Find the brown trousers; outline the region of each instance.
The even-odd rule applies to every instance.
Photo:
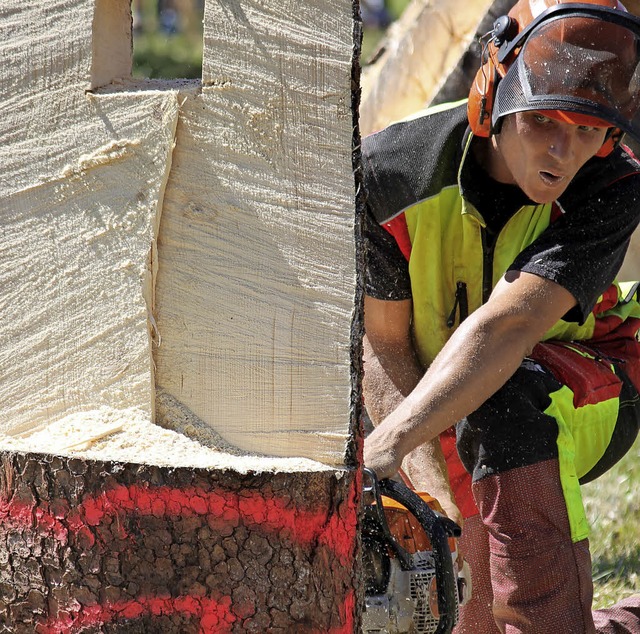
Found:
[[[633,596],[609,609],[591,612],[592,593],[591,564],[588,540],[572,543],[568,519],[556,460],[549,460],[481,479],[473,484],[473,492],[481,514],[466,520],[459,548],[472,568],[473,599],[461,609],[460,621],[454,630],[456,634],[640,634],[640,595]]]

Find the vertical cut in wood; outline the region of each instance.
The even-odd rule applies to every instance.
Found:
[[[132,23],[131,0],[95,0],[93,27],[91,75],[91,89],[111,83],[115,79],[131,77],[133,44],[132,37]]]

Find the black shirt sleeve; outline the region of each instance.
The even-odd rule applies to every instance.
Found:
[[[396,301],[412,298],[411,286],[408,267],[408,263],[393,236],[373,218],[369,209],[366,210],[364,225],[364,233],[366,253],[365,286],[365,293],[376,299]]]
[[[554,222],[528,247],[516,258],[510,269],[535,274],[553,281],[567,289],[577,299],[577,305],[564,319],[584,323],[597,302],[599,297],[611,284],[622,264],[632,234],[640,217],[640,176],[636,174],[624,178],[589,198],[569,200],[561,217]]]

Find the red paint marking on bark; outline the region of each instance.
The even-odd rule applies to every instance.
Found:
[[[66,541],[69,531],[76,533],[101,524],[105,517],[112,517],[121,513],[173,517],[185,517],[210,514],[231,521],[240,519],[245,526],[276,534],[304,546],[327,545],[345,564],[354,547],[357,518],[353,493],[345,503],[351,508],[340,514],[336,512],[330,516],[324,511],[310,511],[289,507],[286,502],[278,498],[266,500],[258,494],[250,491],[239,494],[224,491],[210,492],[194,488],[177,489],[168,487],[148,488],[133,485],[118,487],[87,498],[64,519],[57,519],[44,505],[37,508],[14,499],[10,501],[0,501],[0,520],[26,528],[38,527],[52,532],[57,540]]]
[[[30,529],[35,528],[47,533],[52,534],[55,539],[62,543],[66,543],[68,531],[62,522],[54,516],[45,505],[36,508],[33,504],[29,504],[13,499],[9,501],[5,499],[0,499],[0,522],[25,529]]]
[[[347,595],[343,604],[339,609],[340,619],[342,624],[338,626],[334,627],[327,631],[325,630],[317,630],[312,633],[315,634],[354,634],[355,630],[355,619],[356,599],[355,592],[351,591]]]
[[[199,634],[225,634],[231,631],[232,625],[237,619],[233,612],[231,597],[225,596],[216,601],[209,598],[185,596],[173,599],[169,598],[146,598],[123,602],[108,603],[103,605],[81,607],[79,611],[72,615],[67,612],[61,618],[51,619],[35,627],[37,634],[76,634],[89,627],[97,627],[123,619],[134,620],[149,615],[156,616],[169,616],[178,613],[200,619]],[[354,634],[354,618],[356,603],[355,592],[351,591],[347,596],[339,611],[343,624],[328,630],[317,630],[312,634]]]
[[[249,528],[274,533],[297,544],[309,547],[325,546],[332,550],[342,566],[351,566],[354,558],[357,526],[357,507],[361,486],[361,475],[357,472],[346,500],[330,514],[322,511],[314,512],[290,507],[289,502],[279,498],[265,499],[254,491],[245,491],[240,494],[221,490],[212,492],[192,487],[182,489],[167,487],[150,488],[137,485],[117,487],[86,498],[77,508],[70,510],[66,517],[57,510],[56,501],[38,506],[13,499],[0,501],[0,521],[26,529],[35,529],[48,534],[65,544],[71,532],[80,548],[91,548],[95,542],[92,527],[98,526],[106,517],[130,514],[183,518],[195,515],[212,516],[236,526],[239,520]],[[230,598],[228,604],[201,597],[186,597],[174,599],[152,597],[133,600],[129,602],[85,607],[74,616],[66,612],[38,627],[38,634],[72,634],[81,628],[104,623],[120,618],[138,618],[145,614],[159,615],[180,611],[200,618],[200,634],[223,634],[236,617],[232,611]],[[340,611],[341,626],[332,629],[328,634],[347,634],[353,631],[356,595],[349,593]]]

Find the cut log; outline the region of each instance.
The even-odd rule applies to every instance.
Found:
[[[367,134],[414,113],[428,105],[472,42],[478,29],[478,24],[492,5],[491,0],[413,0],[398,21],[391,26],[374,63],[365,68],[362,79],[361,132]]]
[[[433,95],[430,101],[430,105],[456,101],[467,98],[473,81],[480,67],[481,55],[481,49],[480,38],[490,32],[496,19],[507,14],[517,0],[493,0],[484,16],[480,20],[474,36],[468,42],[466,48],[454,66],[450,68],[448,73],[440,79],[437,90]]]
[[[359,630],[357,523],[360,484],[355,453],[359,414],[359,344],[362,320],[354,234],[357,226],[352,154],[358,78],[352,0],[314,2],[303,8],[276,0],[206,0],[203,82],[131,80],[131,0],[8,0],[0,13],[0,108],[3,113],[0,147],[4,178],[0,182],[0,282],[0,457],[0,631],[21,633],[136,632],[171,634],[241,632],[294,632],[348,634]]]

